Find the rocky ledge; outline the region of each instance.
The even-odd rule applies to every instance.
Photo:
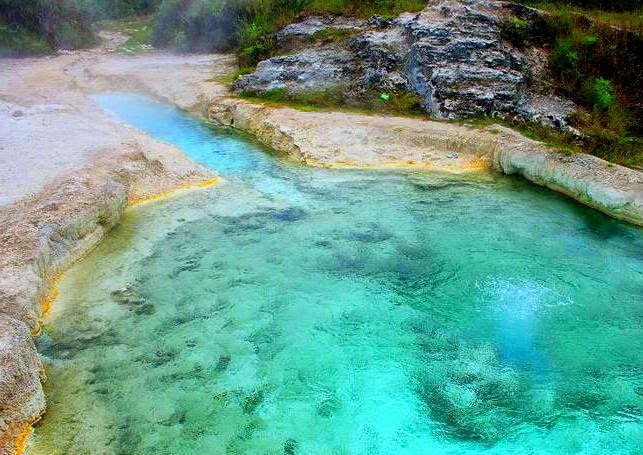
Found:
[[[4,252],[0,257],[0,439],[0,454],[13,454],[31,424],[44,412],[45,402],[40,380],[44,379],[42,366],[31,335],[40,331],[40,319],[46,309],[53,278],[93,248],[118,221],[128,203],[187,186],[200,186],[216,178],[210,172],[193,164],[178,151],[167,146],[162,151],[168,159],[151,156],[142,151],[123,154],[62,179],[37,196],[26,198],[12,205],[0,208],[0,249]]]
[[[266,106],[236,99],[223,99],[214,103],[209,110],[209,119],[215,123],[231,126],[250,133],[267,145],[311,165],[351,167],[416,167],[458,172],[489,167],[508,174],[518,174],[539,185],[545,186],[616,218],[638,225],[643,226],[643,173],[607,162],[586,154],[565,155],[550,150],[541,143],[528,139],[509,129],[496,125],[482,129],[421,119],[376,116],[339,112],[305,112],[289,108]]]
[[[235,90],[259,94],[275,89],[282,90],[295,97],[311,90],[341,91],[341,97],[350,103],[385,93],[385,97],[411,93],[419,97],[423,109],[436,118],[450,119],[479,114],[527,119],[569,130],[565,118],[574,108],[573,103],[556,96],[549,90],[546,51],[538,46],[517,47],[503,34],[503,26],[511,16],[529,20],[542,19],[539,11],[504,1],[488,0],[441,0],[430,2],[426,9],[417,14],[405,13],[391,21],[376,17],[367,21],[326,16],[312,17],[288,26],[278,33],[277,40],[286,54],[261,62],[254,73],[239,77],[234,86]]]

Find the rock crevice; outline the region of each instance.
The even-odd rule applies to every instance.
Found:
[[[442,0],[431,3],[418,14],[404,13],[390,22],[377,17],[367,21],[323,16],[309,18],[303,22],[286,27],[278,33],[279,42],[299,42],[299,50],[261,62],[254,73],[242,76],[235,82],[235,90],[260,94],[275,89],[284,90],[295,97],[309,90],[337,89],[347,102],[360,101],[376,92],[391,92],[391,96],[410,92],[419,96],[425,111],[439,119],[456,119],[479,114],[526,119],[569,130],[565,118],[575,107],[573,103],[556,96],[539,80],[547,75],[545,50],[536,46],[518,48],[503,36],[502,25],[507,18],[517,15],[530,20],[539,15],[539,11],[507,2],[491,0]],[[322,30],[341,30],[355,33],[340,41],[314,43],[313,37]]]

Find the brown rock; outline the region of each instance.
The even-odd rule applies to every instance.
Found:
[[[0,314],[0,455],[14,454],[16,447],[16,441],[26,428],[30,424],[44,412],[45,404],[45,399],[41,384],[44,375],[38,355],[28,327],[22,322],[10,317]]]

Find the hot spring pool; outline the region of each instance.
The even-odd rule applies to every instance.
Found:
[[[60,294],[38,346],[46,362],[48,411],[36,430],[29,452],[34,455],[333,454],[640,454],[643,441],[643,231],[608,218],[552,192],[509,177],[492,174],[455,175],[407,171],[392,172],[311,169],[270,154],[245,137],[209,126],[172,108],[135,95],[111,94],[98,97],[102,105],[126,122],[180,148],[193,159],[220,172],[225,181],[212,188],[133,208],[99,248],[68,272],[60,285]]]

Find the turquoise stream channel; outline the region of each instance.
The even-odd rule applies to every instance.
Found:
[[[122,222],[95,251],[68,272],[60,285],[60,296],[37,343],[46,365],[49,410],[37,428],[28,453],[45,455],[334,454],[642,454],[643,435],[643,231],[611,219],[552,192],[511,177],[490,173],[458,175],[415,171],[330,170],[306,167],[265,150],[248,138],[228,130],[215,128],[170,107],[133,94],[106,94],[96,99],[121,120],[183,150],[190,158],[222,174],[220,185],[128,209]]]

